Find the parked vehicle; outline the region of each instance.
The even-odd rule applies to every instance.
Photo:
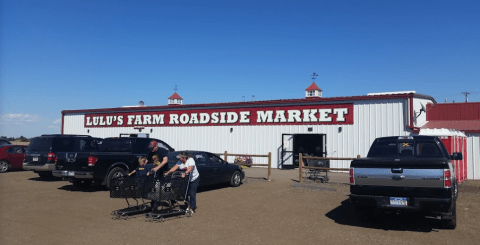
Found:
[[[2,138],[0,138],[0,146],[5,145],[11,145],[12,143],[6,139]]]
[[[38,174],[42,178],[52,177],[52,173],[55,169],[55,165],[57,161],[57,157],[70,156],[73,152],[73,158],[68,158],[71,160],[76,161],[77,157],[83,156],[82,154],[78,155],[78,152],[87,152],[94,149],[97,142],[101,141],[101,139],[92,137],[87,135],[70,135],[53,134],[49,135],[43,135],[32,139],[26,151],[26,155],[23,164],[23,169],[27,170],[31,170]]]
[[[22,169],[22,164],[24,160],[25,156],[25,150],[27,146],[21,145],[15,145],[12,144],[8,145],[0,145],[0,173],[6,172],[10,170],[11,169]]]
[[[450,155],[440,139],[434,136],[400,136],[398,137],[385,137],[376,139],[373,143],[366,158],[352,160],[350,168],[350,201],[354,205],[357,216],[361,219],[368,219],[384,210],[399,213],[413,211],[423,213],[430,216],[440,216],[444,227],[453,230],[456,226],[456,202],[458,195],[458,188],[455,176],[455,171],[450,160],[461,160],[463,157],[461,153],[454,153]]]
[[[158,146],[163,148],[170,152],[175,150],[167,144],[160,140],[151,138],[131,137],[116,137],[114,138],[105,138],[99,146],[98,151],[90,153],[86,161],[69,162],[67,158],[57,158],[56,168],[53,172],[54,176],[61,177],[74,183],[88,182],[85,184],[92,182],[99,185],[104,185],[110,188],[111,179],[118,177],[123,176],[134,169],[138,166],[138,158],[143,156],[146,157],[149,151],[148,146],[152,140],[158,141]]]
[[[231,186],[236,187],[240,185],[242,180],[245,178],[245,174],[241,167],[237,165],[229,163],[225,161],[217,155],[209,152],[201,151],[186,151],[192,156],[195,161],[198,170],[200,175],[200,186],[205,186],[223,183],[230,183]],[[176,151],[168,154],[168,162],[169,168],[173,167],[178,161],[177,156],[182,151]]]

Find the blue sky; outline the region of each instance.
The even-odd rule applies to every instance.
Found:
[[[195,1],[35,0],[0,0],[0,135],[11,137],[32,137],[48,133],[60,133],[61,110],[108,108],[135,105],[141,100],[148,106],[165,105],[177,86],[177,93],[184,98],[184,104],[235,102],[246,100],[266,100],[304,98],[305,89],[312,83],[311,76],[314,71],[319,75],[315,81],[323,91],[324,97],[365,95],[372,92],[412,91],[433,96],[439,102],[464,102],[463,92],[470,92],[469,102],[480,101],[480,1],[448,1],[370,0],[286,1],[282,0],[262,1]]]

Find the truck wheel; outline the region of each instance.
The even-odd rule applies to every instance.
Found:
[[[233,187],[238,187],[240,185],[241,181],[241,176],[240,172],[236,171],[235,171],[232,176],[231,178],[230,185]]]
[[[3,160],[1,161],[0,162],[0,173],[2,173],[6,172],[10,170],[10,165],[7,161]]]
[[[370,208],[362,207],[354,207],[355,215],[359,221],[364,222],[372,221],[374,218],[374,210]]]
[[[71,182],[73,183],[72,184],[77,187],[81,187],[85,188],[90,186],[92,182],[91,180],[75,180]]]
[[[107,177],[106,185],[109,190],[110,186],[112,179],[120,177],[127,175],[126,174],[125,170],[119,167],[115,167],[117,168],[112,169],[109,173]]]
[[[53,176],[52,172],[38,172],[39,177],[42,179],[48,179],[53,178]]]
[[[456,202],[454,202],[452,209],[452,214],[451,219],[444,219],[442,216],[441,223],[443,228],[448,229],[455,229],[456,227]]]

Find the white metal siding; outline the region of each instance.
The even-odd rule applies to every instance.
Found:
[[[467,179],[480,179],[480,134],[467,134],[467,158],[466,156],[467,162]]]
[[[228,152],[242,154],[263,154],[272,153],[272,161],[273,167],[277,167],[280,161],[280,157],[282,141],[282,134],[293,134],[300,133],[327,134],[327,151],[329,157],[356,157],[358,154],[363,157],[367,154],[369,148],[374,139],[378,137],[410,134],[405,130],[406,122],[405,118],[407,103],[405,99],[390,99],[386,100],[374,100],[354,102],[354,125],[299,125],[235,126],[159,127],[145,127],[141,133],[149,133],[151,138],[157,138],[166,142],[177,150],[203,150],[218,153]],[[84,114],[69,114],[64,116],[64,134],[87,134],[97,137],[115,137],[122,133],[140,133],[132,127],[104,128],[84,128]],[[337,168],[349,168],[350,161],[332,161],[331,166]],[[267,163],[267,158],[254,158],[254,163]],[[313,131],[308,133],[308,127],[312,127]],[[228,161],[234,161],[231,156]]]

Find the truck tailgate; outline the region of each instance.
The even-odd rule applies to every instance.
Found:
[[[444,187],[444,169],[414,169],[392,168],[354,168],[354,175],[355,185],[380,186],[410,187],[415,187],[440,188]]]

